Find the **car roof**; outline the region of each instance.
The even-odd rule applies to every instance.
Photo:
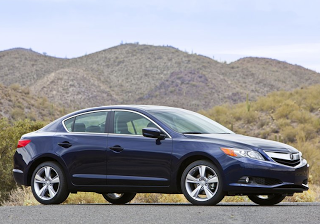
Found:
[[[81,110],[75,111],[68,115],[75,114],[90,111],[98,110],[111,109],[125,109],[132,110],[136,109],[145,111],[152,110],[165,110],[180,109],[182,108],[170,107],[166,106],[150,105],[112,105],[108,106],[101,106],[97,107],[87,108]]]

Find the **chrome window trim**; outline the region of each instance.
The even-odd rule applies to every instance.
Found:
[[[108,135],[108,134],[112,135],[116,135],[139,136],[144,136],[142,135],[128,134],[110,133],[104,133],[86,132],[69,132],[64,123],[65,121],[81,115],[92,113],[103,112],[119,111],[132,112],[140,115],[144,117],[148,120],[154,124],[162,131],[171,139],[172,138],[171,135],[149,117],[139,112],[127,109],[105,109],[103,110],[98,110],[85,112],[74,115],[64,119],[63,121],[62,119],[62,124],[64,128],[67,133],[84,134],[93,134]]]
[[[112,109],[109,109],[105,110],[98,110],[85,112],[74,115],[64,119],[63,121],[62,119],[62,124],[65,130],[69,133],[85,134],[101,134],[105,135],[106,134],[110,134],[108,133],[104,133],[88,132],[72,132],[68,131],[68,129],[66,127],[64,123],[65,121],[81,115],[93,113],[102,112],[110,112],[111,110]]]
[[[119,111],[132,112],[138,114],[142,116],[154,124],[162,131],[171,139],[172,139],[171,135],[155,122],[152,119],[145,115],[139,112],[128,109],[112,109],[112,111],[117,112],[115,111]],[[112,133],[108,133],[108,134],[115,135],[119,135],[136,136],[143,136],[143,135],[127,134]]]

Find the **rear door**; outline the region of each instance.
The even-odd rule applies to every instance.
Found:
[[[144,115],[137,112],[124,110],[115,110],[111,118],[113,123],[111,132],[108,137],[107,158],[107,186],[117,186],[169,186],[171,170],[172,144],[172,139],[168,135],[166,139],[162,140],[144,137],[142,134],[142,128],[149,127],[155,127],[160,128],[154,122]]]
[[[68,132],[69,133],[57,133],[54,139],[58,154],[61,156],[68,168],[71,178],[72,183],[75,185],[106,185],[106,160],[107,140],[106,125],[109,112],[107,111],[95,111],[92,112],[81,114],[68,119],[64,121],[64,125]]]

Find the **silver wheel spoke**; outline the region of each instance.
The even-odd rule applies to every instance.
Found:
[[[199,186],[191,192],[191,196],[195,198],[197,198],[201,189],[201,186]]]
[[[47,185],[44,185],[39,191],[38,195],[42,197],[44,197],[45,194],[47,190]]]
[[[50,196],[50,198],[53,198],[56,194],[56,193],[52,186],[49,186],[48,188]]]
[[[51,167],[45,167],[45,177],[49,180],[51,180],[51,174],[50,176],[51,171]]]
[[[216,177],[211,177],[213,178],[208,179],[207,183],[209,184],[216,183],[218,182],[218,178]]]
[[[59,183],[60,182],[59,177],[60,176],[55,176],[51,181],[52,184]]]
[[[40,175],[36,174],[35,177],[35,182],[38,183],[42,183],[42,184],[46,183],[44,177],[43,179]]]
[[[186,180],[188,183],[199,183],[199,180],[191,175],[192,174],[188,174]]]
[[[200,167],[199,165],[199,171],[200,177],[205,177],[205,174],[206,166],[201,165]]]
[[[207,197],[207,199],[209,199],[213,197],[213,194],[210,189],[206,186],[204,186],[204,190]]]

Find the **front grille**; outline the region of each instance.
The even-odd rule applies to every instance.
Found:
[[[298,166],[301,160],[301,153],[293,153],[279,152],[269,151],[265,151],[266,154],[274,161],[280,164],[286,165],[289,166],[293,167]]]
[[[253,182],[260,185],[272,185],[281,184],[282,182],[280,180],[271,178],[254,177],[253,177],[251,178],[252,182]]]
[[[275,158],[272,158],[273,160],[281,164],[293,167],[299,164],[300,163],[300,159],[296,160],[287,160]]]

